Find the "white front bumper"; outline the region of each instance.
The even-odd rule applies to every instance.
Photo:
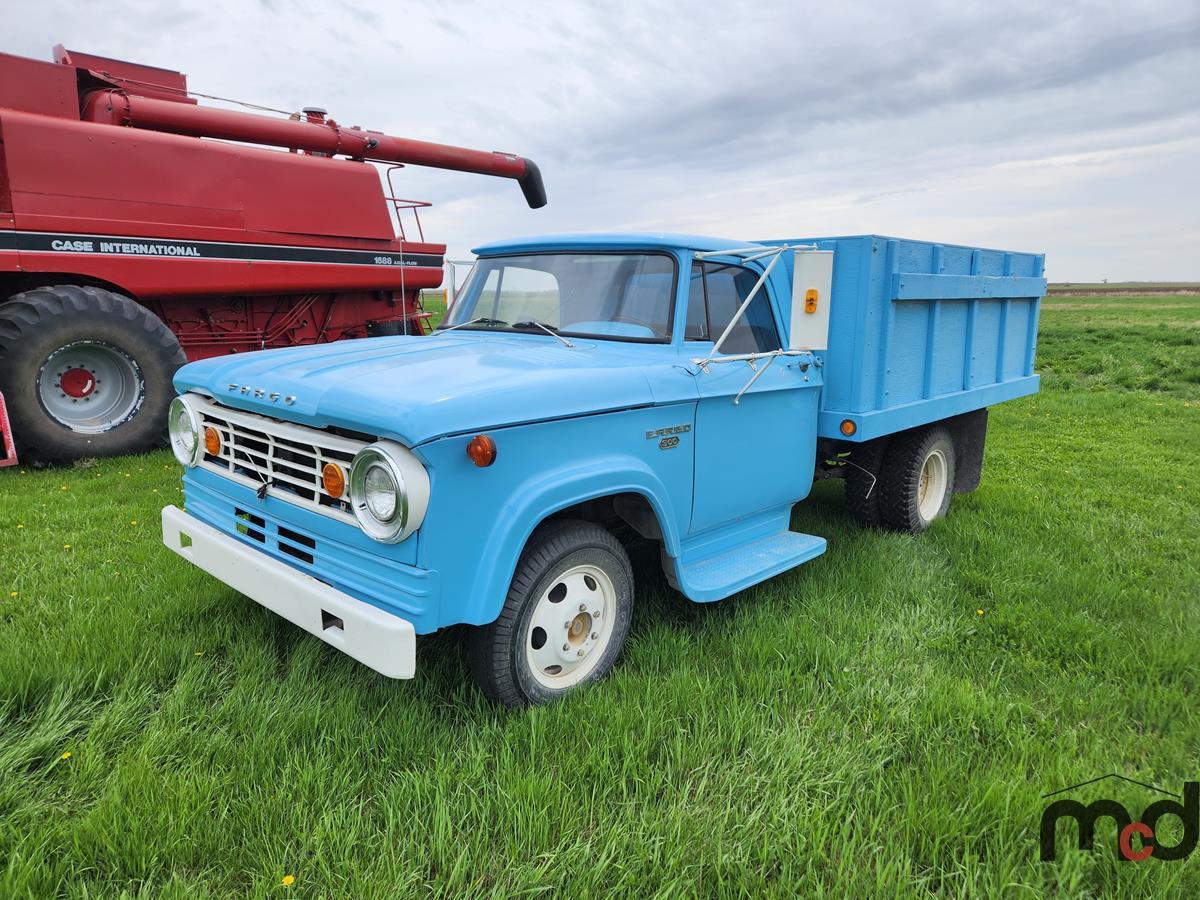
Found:
[[[409,621],[379,610],[234,539],[172,505],[162,509],[163,544],[187,560],[272,611],[385,676],[396,678],[412,678],[415,674],[415,629]]]

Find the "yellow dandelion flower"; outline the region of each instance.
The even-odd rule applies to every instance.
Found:
[[[10,591],[10,598],[14,598],[18,597],[18,592],[16,591]]]
[[[63,760],[67,760],[71,758],[72,752],[68,750],[62,753],[60,758]]]
[[[204,655],[204,651],[197,651],[193,654],[198,657],[199,657]]]
[[[295,878],[292,874],[287,874],[282,877],[281,883],[285,886],[290,886],[295,883]]]
[[[977,616],[983,616],[985,611],[981,608],[976,610]]]
[[[137,520],[131,520],[130,523],[131,526],[135,526],[138,524]]]
[[[16,527],[19,529],[23,529],[25,526],[22,524],[18,523]]]
[[[64,544],[63,547],[64,550],[70,550],[71,548],[71,544]]]

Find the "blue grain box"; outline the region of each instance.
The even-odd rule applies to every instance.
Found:
[[[829,342],[823,355],[825,385],[817,433],[823,437],[846,439],[841,424],[848,419],[856,426],[852,440],[863,441],[1038,391],[1039,379],[1033,369],[1040,298],[1045,295],[1044,256],[872,235],[761,240],[761,244],[811,244],[834,253]]]

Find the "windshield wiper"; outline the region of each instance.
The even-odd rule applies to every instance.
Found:
[[[508,327],[508,323],[502,320],[482,316],[451,326],[439,326],[437,331],[444,332],[473,325],[480,324],[492,326]]]
[[[510,326],[515,329],[524,329],[539,328],[548,334],[562,342],[567,347],[572,348],[575,346],[571,341],[560,335],[557,327],[546,324],[536,320],[528,320],[514,323]]]

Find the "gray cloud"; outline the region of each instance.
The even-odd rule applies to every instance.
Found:
[[[338,120],[419,138],[517,152],[540,162],[552,202],[544,211],[526,210],[512,184],[452,173],[406,168],[402,193],[434,199],[426,230],[461,256],[473,244],[512,233],[637,228],[707,231],[734,237],[871,231],[1046,251],[1052,278],[1200,278],[1200,213],[1182,198],[1200,195],[1200,8],[1194,0],[1126,3],[926,0],[921,3],[831,4],[731,0],[718,6],[659,0],[627,4],[604,2],[316,3],[221,0],[164,6],[150,0],[91,7],[53,1],[24,7],[7,21],[4,50],[44,58],[52,44],[183,69],[196,89],[282,107],[325,105]]]

